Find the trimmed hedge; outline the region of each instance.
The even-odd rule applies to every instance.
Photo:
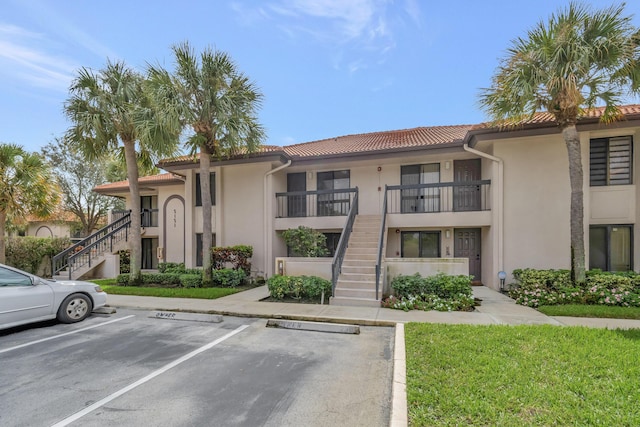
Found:
[[[55,255],[61,252],[71,245],[69,238],[42,238],[29,236],[6,239],[5,255],[6,257],[6,264],[37,275],[44,258],[51,258]],[[50,267],[46,270],[50,273]]]
[[[214,270],[212,272],[212,281],[216,287],[227,287],[234,288],[242,284],[246,277],[247,276],[244,270],[240,269],[222,268],[224,269]]]
[[[250,259],[253,254],[253,250],[252,246],[246,245],[236,245],[238,246],[226,247],[216,247],[212,248],[212,264],[214,270],[224,270],[229,262],[235,270],[242,269],[248,276],[251,271],[251,264]]]
[[[395,294],[382,302],[383,307],[407,311],[415,309],[421,310],[456,311],[469,311],[473,309],[474,301],[471,286],[471,276],[460,275],[452,276],[440,273],[434,276],[422,277],[418,272],[413,275],[399,275],[391,281],[391,287]]]
[[[513,271],[513,275],[518,283],[510,286],[509,294],[518,304],[535,307],[543,305],[578,304],[587,304],[614,305],[626,307],[640,307],[640,274],[633,272],[624,272],[616,273],[593,270],[587,272],[585,283],[575,285],[571,282],[568,270],[548,270],[518,269]]]
[[[321,297],[323,290],[326,296],[330,295],[332,286],[330,281],[316,276],[292,276],[274,275],[267,280],[267,284],[271,297],[278,300],[282,300],[286,298],[301,299],[317,299]]]

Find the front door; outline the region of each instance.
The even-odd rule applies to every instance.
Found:
[[[287,197],[287,217],[306,217],[306,195],[294,195]],[[305,171],[300,173],[287,173],[287,192],[306,192],[306,175]]]
[[[468,258],[469,262],[469,273],[472,277],[474,282],[481,282],[481,230],[477,228],[472,229],[455,229],[454,234],[455,238],[454,243],[454,257]]]
[[[469,160],[458,160],[454,161],[454,184],[453,191],[454,211],[475,211],[480,210],[481,202],[481,193],[479,185],[454,185],[457,184],[481,180],[481,166],[480,159],[471,159]]]

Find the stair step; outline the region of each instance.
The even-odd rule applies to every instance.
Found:
[[[375,266],[377,259],[365,259],[349,258],[345,258],[342,267],[372,267],[372,265],[375,269]]]
[[[371,274],[375,276],[375,266],[369,266],[371,265],[363,266],[357,266],[347,265],[347,260],[344,260],[342,267],[342,274]]]
[[[342,279],[339,279],[336,285],[336,289],[348,289],[369,290],[367,291],[375,290],[375,281],[370,282],[360,281],[354,281]]]
[[[347,281],[370,282],[375,282],[375,271],[372,273],[348,273],[343,270],[341,276],[340,274],[340,279],[343,279]]]
[[[380,307],[381,301],[373,299],[368,299],[345,297],[330,297],[330,305],[343,306],[353,306],[376,307]]]
[[[357,298],[375,300],[375,290],[365,289],[343,288],[335,288],[335,297],[342,297]]]

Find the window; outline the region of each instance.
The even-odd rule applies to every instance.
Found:
[[[350,208],[350,191],[341,192],[332,190],[348,190],[350,187],[350,170],[344,170],[340,171],[317,172],[317,190],[320,191],[329,190],[318,195],[317,200],[317,216],[324,216],[347,215]]]
[[[591,226],[589,236],[589,269],[600,269],[604,271],[628,271],[633,270],[633,255],[632,250],[633,228],[631,225],[606,225],[602,226]]]
[[[141,267],[143,270],[154,269],[158,269],[158,264],[157,251],[159,244],[159,238],[142,238],[142,263]]]
[[[202,241],[203,234],[201,233],[196,233],[196,266],[198,267],[202,267],[203,265],[203,239]],[[216,238],[215,234],[212,234],[212,245],[215,246],[216,244]]]
[[[27,286],[32,285],[31,279],[27,276],[11,270],[0,267],[0,286]]]
[[[195,206],[202,206],[201,188],[200,179],[200,174],[197,172],[195,182],[195,196],[196,202]],[[215,173],[211,172],[210,175],[210,192],[211,196],[212,206],[215,206],[216,202],[216,192],[215,177]]]
[[[142,215],[141,225],[144,227],[158,227],[158,196],[140,196],[141,203]]]
[[[624,185],[632,183],[632,139],[630,135],[624,137],[606,138],[594,139],[590,141],[590,186]]]
[[[401,190],[401,213],[409,213],[440,212],[440,187],[430,187],[428,188],[413,188]],[[440,182],[440,163],[434,163],[432,164],[401,166],[401,185],[408,185],[431,184]]]
[[[404,258],[440,258],[440,231],[406,231],[401,233],[401,256]]]

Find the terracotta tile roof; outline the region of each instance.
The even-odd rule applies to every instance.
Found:
[[[378,132],[350,135],[291,145],[283,147],[284,152],[293,157],[309,157],[337,155],[355,153],[360,153],[439,145],[462,141],[467,132],[471,129],[472,125],[421,127],[409,129]]]
[[[178,163],[198,163],[200,155],[200,153],[196,153],[195,155],[186,155],[170,158],[160,160],[158,165],[161,167],[164,165]],[[282,147],[273,145],[262,145],[257,153],[250,154],[247,156],[253,157],[258,157],[265,154],[275,153],[283,151]],[[245,155],[241,153],[231,158],[242,158],[247,157],[246,153]]]
[[[540,125],[546,125],[555,126],[555,120],[552,114],[548,112],[537,112],[533,117],[525,119],[510,126],[505,129],[506,131],[510,130],[511,126],[522,127]],[[604,107],[597,107],[586,112],[579,122],[599,120],[602,116],[604,111]],[[619,107],[620,112],[627,118],[635,116],[640,116],[640,105],[636,104],[632,104]],[[480,129],[488,129],[494,127],[491,123],[487,122],[473,126],[473,130]]]
[[[138,181],[140,186],[147,185],[184,183],[184,180],[177,175],[170,173],[165,173],[156,175],[140,177]],[[129,181],[127,180],[117,182],[103,184],[94,188],[93,191],[100,193],[106,193],[124,191],[129,191]]]

